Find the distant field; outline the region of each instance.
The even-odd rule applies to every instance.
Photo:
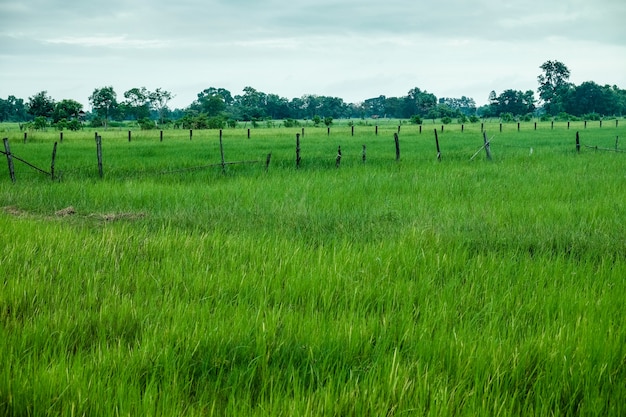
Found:
[[[626,122],[565,122],[527,122],[506,124],[484,123],[494,160],[486,161],[480,123],[462,125],[426,121],[422,128],[399,121],[354,121],[354,130],[342,120],[330,127],[264,127],[227,129],[221,132],[225,162],[246,162],[222,166],[218,131],[163,130],[141,131],[126,127],[102,130],[103,178],[99,178],[94,131],[58,132],[21,132],[16,125],[0,125],[0,136],[8,138],[12,154],[49,173],[53,142],[58,141],[54,179],[16,160],[13,184],[4,154],[0,160],[0,415],[39,415],[304,415],[604,415],[626,415],[626,310],[626,153],[603,150],[626,150]],[[296,136],[301,130],[301,168],[296,169]],[[397,162],[393,135],[399,128],[400,158]],[[442,161],[437,160],[434,129],[440,142]],[[581,142],[580,154],[575,148],[577,131]],[[337,169],[338,146],[343,152]]]

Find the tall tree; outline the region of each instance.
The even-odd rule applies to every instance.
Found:
[[[539,87],[538,88],[539,95],[544,104],[546,112],[550,114],[555,115],[563,110],[563,101],[571,85],[568,81],[570,76],[570,71],[565,64],[559,61],[552,61],[548,60],[539,67],[544,72],[538,76]]]
[[[109,119],[113,111],[117,106],[117,95],[112,86],[106,86],[108,87],[96,88],[90,97],[89,95],[89,101],[93,108],[99,116],[104,118],[106,128]]]
[[[47,118],[51,117],[54,110],[55,103],[52,97],[48,96],[46,91],[42,91],[30,97],[27,105],[27,109],[28,113],[35,117],[43,117]]]
[[[124,93],[125,100],[123,104],[126,108],[126,112],[128,115],[136,120],[149,117],[150,115],[150,100],[149,96],[150,92],[144,87],[139,88],[132,88]]]
[[[165,90],[158,88],[149,94],[149,98],[152,108],[156,110],[159,116],[159,120],[161,124],[163,123],[165,114],[167,110],[167,103],[175,97],[171,92]]]

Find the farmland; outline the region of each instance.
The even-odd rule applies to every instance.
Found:
[[[56,154],[55,180],[15,160],[15,184],[11,180],[3,154],[0,167],[0,415],[343,415],[625,415],[626,409],[626,313],[623,307],[626,290],[626,154],[594,148],[614,149],[626,135],[626,121],[584,124],[534,123],[485,124],[494,160],[486,161],[480,123],[463,126],[427,123],[421,128],[396,121],[362,124],[322,127],[303,126],[300,169],[295,162],[296,128],[272,127],[230,129],[222,131],[225,161],[242,163],[222,165],[218,131],[165,130],[162,142],[157,131],[133,131],[129,142],[126,128],[102,130],[103,176],[98,175],[94,131],[65,132]],[[23,133],[13,125],[1,125],[2,137],[8,137],[13,154],[48,172],[53,142],[60,140],[58,131]],[[393,136],[399,126],[400,158],[397,162]],[[438,162],[433,130],[437,130],[442,159]],[[580,152],[574,147],[577,130],[582,144]],[[343,152],[337,168],[338,146]]]

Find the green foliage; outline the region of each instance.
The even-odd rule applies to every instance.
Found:
[[[481,120],[480,119],[478,116],[474,115],[471,115],[469,119],[471,123],[477,123]]]
[[[108,86],[101,88],[96,88],[89,97],[89,101],[96,113],[103,121],[105,128],[109,119],[112,115],[118,105],[117,100],[117,95],[112,86]]]
[[[319,115],[315,115],[312,119],[313,124],[317,127],[321,123],[322,119]]]
[[[452,118],[448,116],[445,116],[441,118],[441,120],[442,124],[447,125],[451,123],[452,122]]]
[[[509,112],[510,113],[502,113],[500,116],[500,120],[505,123],[509,123],[515,121],[515,118],[513,114]]]
[[[47,91],[42,91],[29,98],[29,101],[26,106],[28,113],[36,118],[37,117],[41,117],[48,118],[52,116],[55,106],[54,100],[51,97],[47,95]]]
[[[156,123],[148,118],[143,118],[137,121],[139,125],[142,130],[150,130],[155,129],[157,128]]]
[[[287,128],[296,127],[300,126],[300,122],[299,121],[294,119],[288,118],[283,121],[283,126]]]
[[[328,116],[326,117],[324,117],[324,124],[325,126],[329,127],[331,126],[333,122],[333,118]]]
[[[47,118],[43,116],[37,116],[32,123],[32,127],[36,130],[42,130],[46,129],[49,125]]]
[[[418,115],[412,115],[410,119],[411,124],[421,125],[423,123],[422,118]]]

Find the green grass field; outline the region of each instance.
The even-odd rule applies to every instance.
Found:
[[[130,143],[125,129],[102,130],[104,178],[99,177],[93,131],[66,132],[56,151],[56,180],[14,160],[16,181],[12,184],[5,155],[0,156],[0,414],[10,416],[96,415],[389,416],[424,415],[578,415],[619,416],[626,414],[626,225],[626,154],[589,148],[614,149],[626,135],[626,120],[588,123],[546,123],[504,124],[486,124],[493,160],[488,162],[482,150],[470,161],[483,144],[480,125],[426,125],[400,125],[401,159],[396,162],[393,136],[399,122],[380,123],[377,136],[373,124],[337,125],[328,130],[306,126],[301,142],[301,167],[295,168],[295,136],[302,128],[260,128],[223,130],[225,160],[261,162],[222,166],[218,131],[167,131],[161,143],[158,131],[133,131]],[[26,143],[16,126],[0,125],[0,135],[9,139],[12,154],[48,172],[57,132],[29,132]],[[443,158],[438,163],[433,129],[437,129]],[[337,146],[342,146],[341,166],[336,168]],[[577,130],[582,144],[579,154],[574,146]],[[273,154],[266,171],[266,154]]]

